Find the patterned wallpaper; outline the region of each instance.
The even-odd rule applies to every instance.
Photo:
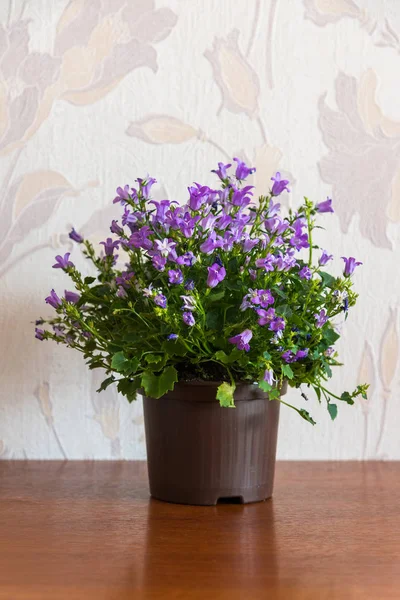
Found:
[[[111,203],[115,188],[148,173],[159,180],[156,198],[185,199],[186,187],[193,179],[211,183],[216,162],[238,155],[257,167],[254,182],[259,193],[266,190],[272,172],[278,168],[292,183],[292,194],[285,199],[294,207],[304,194],[317,201],[332,195],[336,212],[318,241],[337,255],[354,255],[365,264],[355,275],[361,297],[346,324],[340,348],[346,366],[336,372],[333,389],[352,388],[359,379],[371,382],[369,401],[342,407],[334,424],[324,409],[312,408],[319,425],[313,427],[282,407],[278,457],[292,459],[400,459],[399,305],[400,179],[400,107],[397,94],[400,69],[400,2],[394,0],[153,0],[1,0],[0,7],[0,323],[0,458],[145,458],[141,402],[130,405],[111,389],[97,395],[99,373],[87,372],[81,356],[53,344],[34,341],[32,322],[39,314],[48,315],[43,300],[53,286],[63,291],[66,276],[51,269],[53,255],[71,250],[66,231],[72,223],[95,243],[104,238],[114,208]],[[290,391],[290,400],[296,402],[297,394]]]

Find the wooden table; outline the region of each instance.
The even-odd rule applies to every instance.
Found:
[[[219,505],[215,507],[195,507],[169,504],[149,499],[145,464],[138,462],[38,462],[0,461],[0,600],[76,600],[163,599],[257,600],[400,599],[400,463],[344,463],[304,462],[278,463],[274,499],[267,502],[249,505]]]

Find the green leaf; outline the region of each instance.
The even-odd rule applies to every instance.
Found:
[[[128,375],[135,373],[140,363],[140,359],[136,357],[131,359],[126,358],[123,351],[115,353],[112,358],[111,367],[118,372],[123,374]]]
[[[234,401],[234,397],[235,385],[229,384],[225,382],[218,387],[217,392],[217,396],[216,396],[220,403],[220,407],[235,407]]]
[[[234,362],[242,357],[243,352],[239,350],[235,347],[229,355],[228,355],[223,351],[218,351],[214,354],[216,359],[224,364],[229,364],[233,362]]]
[[[286,298],[286,294],[279,289],[280,288],[274,287],[273,286],[272,290],[271,290],[273,295],[277,295],[281,297],[282,298]]]
[[[208,311],[206,317],[206,324],[208,329],[219,329],[220,323],[221,325],[221,320],[220,313],[217,311]]]
[[[335,419],[337,416],[338,411],[337,406],[336,404],[328,403],[327,406],[328,411],[332,420],[336,420]]]
[[[330,345],[334,344],[340,337],[340,333],[339,335],[333,328],[330,327],[324,330],[324,338],[329,344]]]
[[[329,364],[326,361],[322,361],[323,366],[325,371],[329,378],[333,377],[332,376],[332,371]]]
[[[140,387],[140,380],[136,378],[132,380],[126,379],[120,380],[117,385],[118,392],[125,396],[129,402],[136,400],[137,396],[137,392]]]
[[[286,304],[284,304],[276,307],[276,310],[277,314],[278,314],[285,317],[285,318],[289,318],[292,316],[293,312],[290,307]]]
[[[285,364],[281,366],[282,374],[289,379],[293,379],[294,375],[290,365],[286,364]]]
[[[145,360],[150,364],[155,364],[159,363],[163,361],[163,355],[149,354],[148,354],[145,356]]]
[[[336,282],[336,278],[333,277],[333,276],[326,272],[322,271],[317,271],[320,276],[322,280],[323,286],[326,287],[333,288]]]
[[[271,358],[271,354],[269,352],[265,351],[264,350],[263,356],[266,360],[270,360]]]
[[[168,340],[162,343],[162,350],[168,354],[166,355],[173,356],[184,356],[189,352],[183,342],[178,339],[176,340]]]
[[[113,355],[111,363],[111,367],[117,371],[120,372],[124,372],[124,367],[128,361],[125,356],[122,350]]]
[[[354,401],[352,397],[349,392],[346,391],[342,393],[340,399],[350,405],[354,405]]]
[[[280,398],[280,392],[278,388],[274,387],[269,393],[269,400],[275,400]]]
[[[271,391],[272,390],[272,386],[267,382],[263,380],[261,381],[259,381],[258,384],[261,390],[267,393]]]
[[[313,425],[317,424],[316,423],[310,415],[305,409],[302,409],[298,410],[298,412],[303,419],[304,419]]]
[[[212,294],[209,296],[208,297],[208,301],[211,302],[215,302],[220,300],[224,297],[225,293],[225,292],[223,289],[222,291]]]
[[[84,278],[84,284],[89,285],[95,281],[97,279],[94,277],[89,276]]]
[[[160,375],[157,375],[152,372],[145,371],[142,376],[141,382],[147,396],[157,399],[165,395],[169,391],[174,389],[174,385],[178,380],[178,374],[176,370],[173,366],[169,366],[164,369]]]
[[[115,380],[114,376],[110,376],[104,380],[103,381],[100,386],[96,391],[99,392],[106,390],[108,386],[112,384]]]
[[[321,392],[320,388],[316,387],[314,387],[315,392],[317,396],[319,403],[321,402]]]
[[[242,284],[240,280],[235,281],[235,282],[227,280],[224,281],[224,286],[228,289],[232,291],[237,291],[242,289]]]

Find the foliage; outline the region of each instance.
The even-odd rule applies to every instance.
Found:
[[[113,221],[110,228],[113,236],[102,242],[105,251],[98,255],[91,243],[74,230],[69,234],[96,268],[97,277],[84,277],[69,259],[70,255],[57,256],[54,267],[67,272],[76,290],[66,292],[61,299],[53,289],[45,301],[57,311],[53,319],[36,321],[37,339],[51,339],[82,352],[90,369],[103,367],[106,377],[99,391],[115,383],[122,394],[131,402],[139,389],[156,399],[173,389],[175,382],[196,379],[220,381],[217,397],[223,407],[233,407],[235,385],[240,382],[256,383],[274,399],[282,401],[279,391],[284,379],[293,387],[307,386],[314,389],[320,402],[324,397],[331,419],[337,418],[337,404],[330,403],[332,397],[352,405],[358,395],[366,396],[367,385],[359,385],[354,392],[337,396],[326,389],[326,382],[332,375],[332,367],[339,365],[333,346],[340,336],[333,322],[341,315],[347,316],[348,309],[355,304],[357,296],[352,289],[352,275],[358,264],[353,257],[345,258],[343,277],[335,277],[324,270],[332,258],[326,251],[318,252],[312,238],[318,213],[333,212],[331,199],[315,205],[306,198],[296,212],[290,210],[283,214],[274,198],[289,188],[278,172],[268,194],[253,202],[252,187],[241,183],[254,171],[236,158],[236,173],[227,174],[232,165],[220,164],[215,172],[222,182],[218,190],[197,184],[188,188],[189,200],[182,206],[168,200],[154,201],[150,196],[154,178],[137,179],[137,188],[118,188],[114,202],[123,206],[122,222]],[[315,423],[306,410],[293,407],[307,422]],[[50,326],[46,331],[40,327],[44,322]]]

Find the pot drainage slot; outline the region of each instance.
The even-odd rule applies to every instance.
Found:
[[[229,497],[221,497],[217,500],[217,504],[241,504],[245,503],[242,496],[233,496]]]

